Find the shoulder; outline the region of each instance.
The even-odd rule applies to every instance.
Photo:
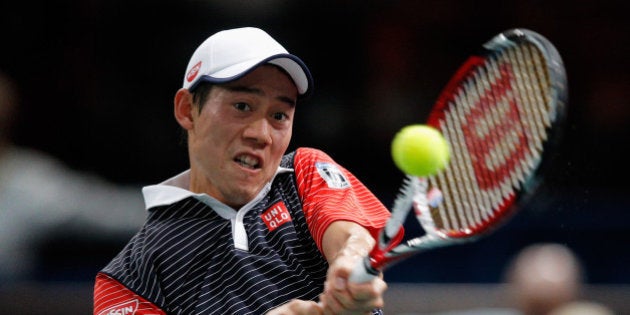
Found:
[[[308,147],[301,147],[289,154],[292,156],[293,164],[296,167],[303,167],[306,165],[314,165],[318,162],[334,162],[333,158],[325,152],[319,149]]]
[[[323,151],[318,149],[307,147],[300,147],[291,153],[291,164],[289,167],[293,168],[297,176],[301,178],[301,174],[327,174],[331,171],[335,173],[347,173],[348,171],[342,166],[337,163],[330,155]]]
[[[307,147],[300,147],[295,150],[288,153],[283,156],[280,166],[288,168],[302,168],[306,164],[313,164],[317,161],[333,161],[331,157],[326,153],[321,150],[313,148]]]
[[[319,149],[308,147],[300,147],[295,151],[297,156],[302,157],[319,158],[332,159],[327,153]]]

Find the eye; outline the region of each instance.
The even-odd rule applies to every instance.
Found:
[[[272,114],[272,118],[278,121],[282,121],[290,119],[289,118],[289,116],[285,113],[281,112],[277,112],[277,113]]]
[[[246,103],[242,102],[238,102],[233,105],[235,109],[236,109],[239,111],[243,111],[243,112],[247,111],[251,111],[252,110],[250,105]]]

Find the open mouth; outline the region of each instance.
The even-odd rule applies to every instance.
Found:
[[[237,163],[242,166],[246,168],[252,169],[256,169],[260,168],[260,162],[258,158],[252,156],[246,155],[239,155],[233,160]]]

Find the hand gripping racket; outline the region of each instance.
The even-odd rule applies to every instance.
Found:
[[[566,114],[567,100],[566,76],[562,60],[555,47],[540,34],[524,29],[512,29],[499,34],[484,44],[481,52],[468,58],[442,91],[429,116],[427,124],[440,130],[449,144],[451,158],[446,168],[437,174],[423,178],[407,175],[394,202],[391,216],[382,231],[373,250],[353,271],[349,281],[364,282],[375,277],[386,267],[416,253],[434,248],[475,240],[480,236],[491,231],[519,208],[541,181],[545,166],[549,160],[549,147],[555,145],[558,132]],[[411,208],[426,234],[402,242],[402,226]]]

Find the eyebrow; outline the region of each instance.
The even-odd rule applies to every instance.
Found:
[[[259,89],[246,86],[238,85],[227,85],[223,87],[232,92],[239,92],[253,94],[261,96],[265,95],[263,91]],[[287,104],[292,107],[296,107],[296,100],[292,98],[285,96],[277,96],[276,99]]]

